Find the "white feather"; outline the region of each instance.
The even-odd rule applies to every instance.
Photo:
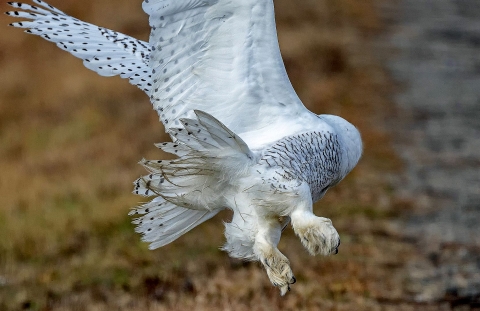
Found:
[[[16,22],[9,25],[20,28],[27,28],[26,32],[40,36],[47,40],[55,43],[62,49],[83,60],[85,66],[103,76],[112,76],[119,75],[123,78],[127,78],[131,84],[135,85],[146,92],[149,92],[152,84],[152,70],[149,66],[150,48],[149,44],[120,33],[84,22],[70,16],[42,1],[38,0],[34,2],[47,9],[42,9],[38,7],[16,2],[8,3],[12,6],[26,11],[13,11],[5,13],[10,16],[28,19],[31,21]]]
[[[151,65],[154,69],[153,78],[155,82],[151,94],[152,101],[166,127],[178,127],[178,118],[193,118],[192,110],[205,111],[221,121],[231,130],[241,136],[251,148],[262,147],[295,131],[303,131],[305,118],[311,121],[315,118],[301,103],[289,82],[281,57],[277,40],[274,17],[273,4],[272,0],[244,0],[240,1],[224,0],[150,0],[143,3],[144,11],[150,15],[150,25],[152,29],[150,40],[152,46]]]
[[[143,234],[143,241],[150,243],[150,249],[155,249],[170,243],[200,224],[216,215],[220,210],[210,211],[194,210],[177,206],[159,197],[133,210],[129,215],[142,215],[132,222],[137,225],[136,232]]]

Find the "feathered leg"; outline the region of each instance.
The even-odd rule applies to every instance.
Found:
[[[259,260],[264,266],[268,276],[273,285],[279,287],[282,295],[284,295],[290,289],[290,285],[295,283],[296,280],[291,269],[289,260],[278,250],[277,246],[280,239],[282,228],[282,224],[275,218],[271,219],[263,219],[259,220],[259,230],[255,237],[254,251]]]
[[[315,255],[319,254],[326,255],[337,254],[340,243],[340,238],[330,219],[322,217],[315,216],[312,212],[303,210],[297,210],[291,214],[292,225],[296,234],[300,239],[305,248],[308,250],[311,255]]]

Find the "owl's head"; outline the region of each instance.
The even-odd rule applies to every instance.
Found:
[[[356,127],[344,119],[340,117],[333,115],[327,115],[323,114],[318,116],[329,124],[335,131],[341,141],[342,150],[347,155],[343,158],[346,159],[346,163],[342,164],[344,176],[348,174],[357,164],[362,154],[363,146],[360,134]]]

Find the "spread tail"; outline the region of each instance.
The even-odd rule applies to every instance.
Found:
[[[144,233],[144,240],[151,243],[151,249],[166,245],[196,226],[212,217],[227,206],[225,198],[226,193],[230,188],[233,180],[246,173],[254,160],[253,154],[243,140],[210,115],[200,111],[195,111],[197,119],[181,119],[184,128],[173,128],[169,130],[174,142],[161,143],[157,145],[163,151],[177,155],[180,158],[173,160],[143,160],[139,162],[151,173],[138,179],[134,183],[134,193],[143,196],[158,196],[153,200],[135,209],[130,213],[143,215],[133,221],[137,226],[137,232]]]

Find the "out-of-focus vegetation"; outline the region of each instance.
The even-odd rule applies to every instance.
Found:
[[[413,310],[416,306],[405,301],[403,265],[411,254],[412,248],[391,231],[391,221],[406,207],[393,200],[387,176],[401,169],[383,128],[392,108],[389,99],[391,88],[388,76],[372,52],[371,40],[385,28],[376,11],[374,0],[307,0],[303,1],[275,0],[280,44],[288,72],[293,84],[306,106],[317,113],[337,114],[357,125],[362,132],[365,146],[364,156],[357,168],[316,206],[316,213],[332,219],[341,236],[342,242],[339,255],[326,258],[309,256],[290,229],[285,231],[280,247],[291,261],[297,280],[287,297],[280,297],[259,264],[234,261],[217,249],[223,242],[223,221],[230,216],[225,213],[187,234],[170,245],[151,252],[135,232],[126,213],[142,199],[131,194],[132,181],[145,172],[136,162],[142,158],[159,158],[163,156],[152,144],[166,139],[163,128],[144,93],[119,78],[102,78],[84,68],[81,62],[52,44],[7,27],[11,19],[2,16],[0,42],[0,250],[0,310],[274,310]],[[81,19],[146,40],[149,32],[147,17],[141,10],[141,0],[50,0],[51,4]],[[1,2],[0,9],[5,12],[9,7]]]

